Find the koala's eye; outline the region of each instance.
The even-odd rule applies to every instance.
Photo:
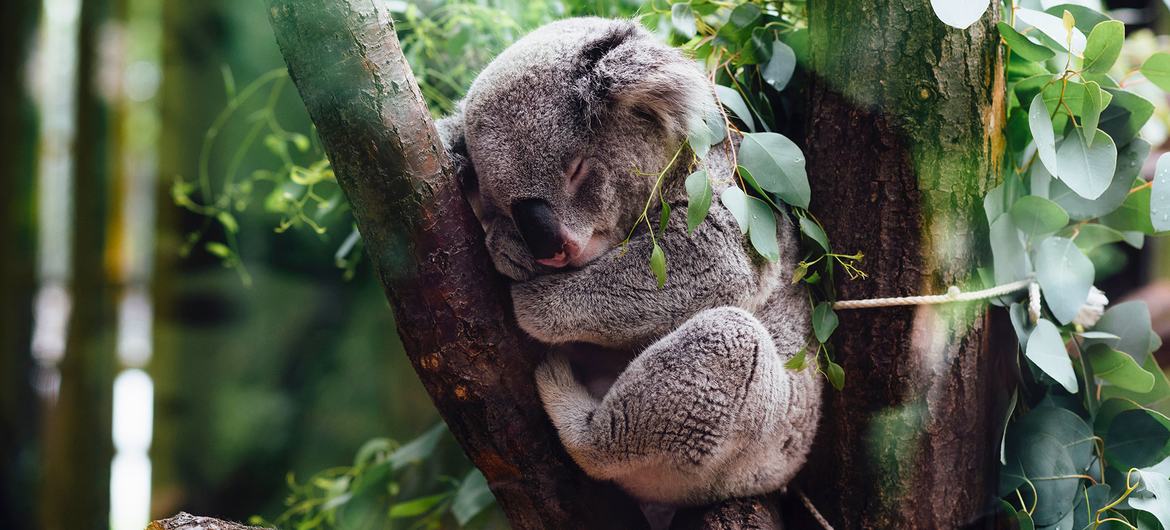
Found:
[[[566,171],[567,179],[567,185],[569,189],[574,191],[579,188],[581,183],[589,173],[589,165],[587,160],[583,157],[578,157],[572,161]]]

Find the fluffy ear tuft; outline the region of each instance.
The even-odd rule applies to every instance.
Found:
[[[652,35],[632,22],[622,21],[586,44],[579,54],[575,89],[581,99],[586,119],[593,121],[617,113],[652,119],[666,130],[669,135],[685,136],[690,123],[702,116],[707,107],[714,105],[708,82],[697,65],[678,50],[656,41]]]

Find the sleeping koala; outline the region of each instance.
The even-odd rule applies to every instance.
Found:
[[[689,125],[716,108],[710,86],[697,65],[631,21],[581,17],[545,25],[508,48],[478,76],[456,114],[440,121],[439,130],[458,168],[463,188],[486,233],[486,244],[497,270],[514,280],[512,294],[518,325],[538,340],[555,345],[581,343],[636,352],[608,387],[592,394],[575,377],[567,358],[554,354],[537,370],[536,380],[542,401],[568,453],[591,477],[614,481],[641,501],[692,505],[782,489],[806,460],[819,418],[821,383],[813,370],[793,372],[782,365],[803,346],[809,334],[808,305],[802,288],[791,285],[789,275],[797,253],[792,227],[783,222],[778,232],[783,259],[773,265],[754,254],[731,213],[715,201],[705,222],[688,235],[684,215],[674,214],[657,241],[669,259],[669,278],[662,289],[646,264],[653,245],[644,224],[624,248],[620,246],[642,212],[659,172],[670,165],[662,192],[674,212],[686,212],[685,176],[692,170],[690,150],[681,149]],[[705,161],[717,195],[731,183],[731,162],[715,148]]]

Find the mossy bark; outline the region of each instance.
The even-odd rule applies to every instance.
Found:
[[[927,0],[816,0],[809,2],[809,27],[813,84],[806,148],[814,199],[812,210],[826,226],[838,253],[864,252],[865,280],[837,279],[839,300],[945,292],[950,285],[970,286],[986,232],[980,200],[996,180],[1003,149],[1004,81],[993,10],[966,31],[942,25]],[[827,390],[825,413],[810,464],[802,477],[802,486],[835,528],[958,528],[976,523],[989,505],[994,488],[998,421],[995,411],[991,361],[986,344],[984,303],[842,312],[833,343],[848,380],[843,391]]]
[[[636,505],[612,486],[588,479],[565,453],[536,396],[531,373],[544,351],[515,327],[506,283],[494,270],[482,242],[482,231],[460,193],[428,112],[400,48],[389,15],[381,3],[364,0],[269,0],[270,19],[291,75],[303,99],[350,204],[370,258],[394,310],[400,335],[416,372],[460,445],[482,472],[514,528],[632,528],[644,525]]]

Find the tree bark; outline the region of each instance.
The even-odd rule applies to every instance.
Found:
[[[399,333],[414,368],[458,442],[485,477],[514,528],[639,528],[645,523],[635,503],[612,486],[586,477],[564,452],[536,394],[531,375],[544,349],[523,335],[514,322],[506,282],[494,271],[482,242],[482,231],[460,193],[428,112],[400,48],[389,15],[381,3],[368,0],[269,0],[270,19],[291,75],[315,125],[365,241],[367,251],[396,316]]]
[[[837,281],[840,300],[945,292],[948,286],[969,284],[986,231],[980,200],[996,179],[1003,151],[1004,81],[993,11],[967,30],[951,29],[936,19],[928,0],[819,0],[808,3],[813,88],[806,152],[814,195],[813,209],[827,229],[838,252],[863,251],[867,281]],[[824,415],[811,461],[801,479],[808,495],[836,528],[957,528],[974,524],[990,501],[995,482],[998,418],[994,410],[991,359],[986,343],[985,304],[958,304],[844,312],[833,345],[848,378],[844,391],[827,390]]]

